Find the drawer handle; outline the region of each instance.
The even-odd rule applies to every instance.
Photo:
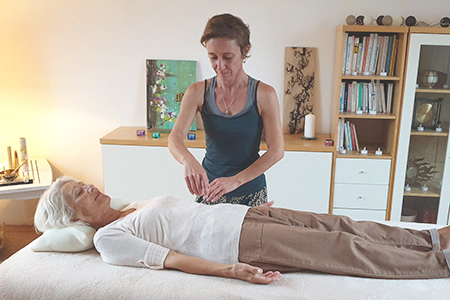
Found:
[[[367,173],[363,170],[359,171],[359,174],[365,174]]]
[[[357,200],[363,200],[365,198],[361,196],[359,196],[358,195]]]

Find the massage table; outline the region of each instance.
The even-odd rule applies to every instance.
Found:
[[[406,280],[385,280],[333,275],[313,272],[303,272],[284,274],[280,280],[269,285],[255,285],[239,280],[207,276],[193,275],[174,270],[152,270],[145,268],[140,268],[117,266],[104,263],[95,249],[74,253],[48,252],[34,252],[28,245],[0,264],[0,299],[108,299],[228,299],[317,299],[352,300],[371,299],[446,300],[450,299],[450,279]],[[420,229],[437,226],[412,223],[385,223]]]

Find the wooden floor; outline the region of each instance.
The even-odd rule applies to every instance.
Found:
[[[8,225],[0,224],[0,263],[28,244],[40,235],[35,232],[33,225]]]

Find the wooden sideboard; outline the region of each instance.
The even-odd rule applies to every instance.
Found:
[[[168,138],[168,133],[160,133],[160,138],[152,138],[152,133],[141,127],[120,127],[100,138],[103,160],[104,187],[106,193],[113,197],[124,198],[132,200],[142,200],[165,194],[185,199],[194,199],[187,189],[183,176],[184,172],[183,166],[174,159],[167,148]],[[291,135],[285,134],[285,157],[266,172],[269,200],[275,200],[275,206],[279,207],[324,213],[329,213],[330,188],[332,169],[332,163],[335,147],[325,145],[325,140],[331,136],[324,134],[318,134],[318,139],[313,141],[304,140],[298,135]],[[197,130],[195,140],[185,140],[186,145],[194,156],[201,162],[205,152],[205,136],[203,131]],[[267,144],[262,140],[261,145],[261,154],[267,149]],[[146,136],[137,136],[137,130],[145,130]]]

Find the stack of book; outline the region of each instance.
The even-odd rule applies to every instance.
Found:
[[[342,82],[341,85],[340,101],[339,112],[371,113],[391,113],[392,107],[392,102],[394,86],[393,83],[382,83],[371,80],[370,82],[360,82],[356,81],[348,82]]]
[[[398,39],[397,35],[381,35],[374,33],[365,36],[361,35],[358,36],[347,33],[345,34],[344,53],[342,75],[369,75],[390,76],[394,76],[397,48],[398,50]]]
[[[339,119],[338,128],[338,139],[337,137],[338,142],[336,143],[336,147],[338,151],[345,149],[351,151],[360,151],[356,129],[355,125],[349,121],[345,121],[344,119]]]

